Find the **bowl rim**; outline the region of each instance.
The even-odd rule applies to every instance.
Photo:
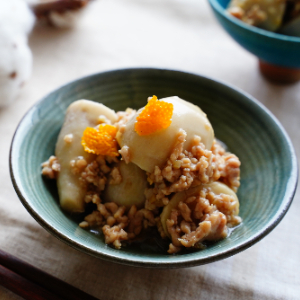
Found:
[[[249,94],[238,88],[228,83],[205,76],[194,73],[171,69],[161,68],[144,67],[140,68],[129,68],[115,69],[84,76],[66,83],[47,94],[29,108],[20,121],[14,133],[11,143],[9,154],[9,170],[13,186],[22,204],[31,215],[41,226],[60,240],[77,250],[98,258],[108,261],[136,267],[155,268],[178,268],[198,266],[227,258],[244,250],[250,247],[262,239],[276,227],[286,214],[293,200],[297,188],[298,180],[298,167],[297,158],[291,140],[283,127],[274,115],[261,103]],[[129,255],[126,259],[117,255],[98,252],[80,243],[75,241],[59,231],[43,218],[39,214],[29,203],[18,185],[15,173],[15,168],[13,162],[13,157],[16,140],[19,130],[23,122],[31,112],[52,94],[68,86],[94,77],[103,76],[115,73],[124,72],[137,72],[142,71],[149,72],[164,71],[189,76],[193,76],[198,79],[211,81],[224,88],[235,92],[243,96],[250,103],[254,104],[267,114],[276,125],[282,134],[288,146],[287,149],[290,151],[292,168],[290,172],[290,176],[287,183],[287,191],[283,198],[281,211],[278,210],[274,216],[270,219],[266,226],[239,245],[219,252],[204,258],[186,258],[183,256],[176,256],[176,261],[170,258],[170,255],[166,255],[166,259],[154,261],[151,257],[149,261],[144,257],[137,260]]]
[[[229,21],[244,29],[252,32],[261,36],[266,36],[272,39],[276,40],[280,40],[286,42],[293,42],[300,43],[300,37],[290,36],[273,32],[269,31],[253,26],[247,24],[238,19],[231,16],[227,13],[226,14],[226,9],[223,8],[220,4],[218,0],[208,0],[215,10]]]

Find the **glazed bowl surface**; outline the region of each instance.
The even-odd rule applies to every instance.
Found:
[[[188,267],[213,262],[230,256],[244,250],[257,242],[269,233],[283,218],[292,201],[297,183],[297,163],[293,147],[288,136],[276,118],[261,104],[246,93],[212,79],[193,74],[170,70],[144,68],[116,70],[97,74],[76,80],[59,88],[46,96],[33,106],[25,115],[17,128],[11,144],[10,157],[10,169],[13,185],[22,203],[37,222],[56,237],[76,249],[102,259],[133,266],[168,268]],[[78,225],[82,216],[69,215],[61,210],[55,182],[44,179],[41,175],[41,164],[54,154],[57,137],[64,120],[64,115],[68,106],[74,101],[80,99],[90,99],[104,104],[117,111],[126,109],[127,107],[138,108],[145,105],[147,97],[154,94],[160,98],[176,95],[201,107],[213,125],[216,137],[225,143],[231,152],[235,153],[241,160],[241,185],[238,191],[240,203],[240,215],[243,220],[242,224],[235,228],[228,238],[217,242],[201,251],[176,255],[169,255],[145,246],[127,247],[117,250],[105,244],[102,235],[82,229]]]

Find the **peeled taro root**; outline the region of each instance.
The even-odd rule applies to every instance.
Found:
[[[115,112],[102,104],[88,100],[79,100],[74,102],[68,107],[63,125],[59,134],[56,146],[55,153],[61,168],[61,169],[58,175],[57,182],[60,204],[63,209],[69,212],[83,212],[85,207],[84,197],[86,194],[87,187],[80,184],[80,172],[75,173],[70,164],[73,159],[75,161],[79,158],[83,158],[88,163],[90,163],[96,159],[96,155],[86,152],[81,144],[81,138],[86,127],[94,127],[99,124],[98,119],[100,115],[104,115],[108,119],[114,123],[117,119]],[[66,137],[70,136],[71,138],[70,143]]]
[[[282,23],[285,10],[286,6],[286,0],[278,0],[274,1],[266,0],[231,0],[228,7],[228,11],[231,15],[240,19],[244,22],[250,25],[256,26],[270,31],[274,31],[278,30]]]
[[[189,197],[198,195],[202,188],[209,188],[215,195],[219,195],[224,194],[232,197],[233,200],[230,205],[230,213],[234,216],[238,216],[239,212],[239,201],[235,192],[222,182],[214,182],[206,184],[202,184],[181,192],[174,194],[167,206],[165,206],[162,212],[160,217],[163,230],[166,236],[170,237],[170,234],[167,229],[167,221],[170,217],[172,209],[177,209],[179,202],[184,201]],[[225,214],[224,208],[221,202],[217,201],[211,204],[215,205],[219,211]]]
[[[176,96],[160,99],[165,102],[172,103],[174,107],[171,125],[167,128],[159,131],[152,134],[141,136],[135,131],[135,127],[136,119],[144,108],[139,109],[136,113],[126,124],[124,132],[118,132],[116,137],[120,146],[122,147],[126,146],[129,150],[129,161],[137,165],[143,170],[148,172],[152,172],[156,166],[162,167],[166,162],[170,155],[176,141],[176,137],[180,129],[182,129],[188,134],[184,146],[184,150],[189,149],[190,146],[195,135],[200,136],[201,138],[201,142],[205,145],[206,149],[211,149],[214,137],[214,132],[212,127],[204,112],[198,107]]]
[[[121,177],[120,182],[114,182],[113,178],[109,178],[103,196],[103,200],[106,202],[114,202],[119,205],[123,205],[129,208],[133,205],[135,205],[139,208],[143,207],[145,200],[145,196],[144,192],[147,187],[147,177],[145,172],[136,165],[132,163],[127,164],[123,161],[119,161],[115,166],[119,170]]]
[[[35,17],[24,0],[10,0],[1,2],[0,17],[0,106],[4,106],[8,104],[16,98],[25,82],[28,80],[31,74],[32,66],[32,54],[30,49],[28,46],[28,35],[31,31],[34,24]]]

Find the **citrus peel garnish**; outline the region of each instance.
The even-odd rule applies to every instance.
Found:
[[[119,155],[118,150],[118,146],[117,142],[115,138],[117,132],[117,128],[112,125],[99,125],[98,130],[94,128],[88,127],[84,131],[81,142],[86,152],[91,153],[98,155],[117,156]]]
[[[136,119],[135,127],[135,131],[141,136],[145,135],[149,135],[161,130],[167,128],[171,125],[173,112],[173,104],[159,100],[154,95],[148,102],[148,103]]]

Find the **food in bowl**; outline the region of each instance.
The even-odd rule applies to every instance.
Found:
[[[289,35],[300,36],[300,0],[231,0],[228,6],[228,13],[248,24],[267,30]]]
[[[185,249],[203,249],[205,243],[217,241],[227,237],[231,229],[241,223],[239,212],[239,202],[236,193],[240,183],[240,162],[237,156],[227,151],[225,146],[215,138],[213,129],[205,113],[198,107],[178,97],[170,97],[159,100],[154,96],[148,98],[148,104],[137,111],[129,108],[124,111],[116,112],[102,104],[87,100],[79,100],[72,103],[67,109],[64,123],[59,134],[54,155],[42,164],[42,174],[52,179],[56,178],[61,208],[71,214],[85,212],[86,216],[79,226],[83,228],[102,231],[105,237],[105,242],[117,249],[139,238],[141,234],[152,234],[153,229],[159,232],[161,238],[170,241],[167,252],[171,254],[180,252]]]

